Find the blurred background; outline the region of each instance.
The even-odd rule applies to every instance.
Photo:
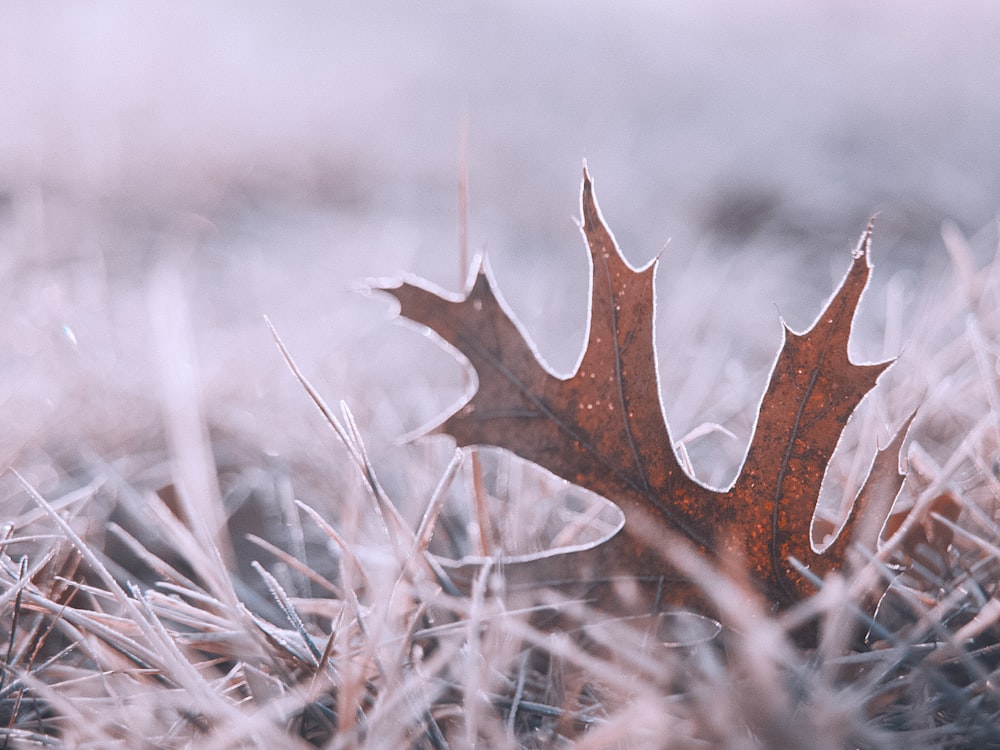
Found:
[[[267,314],[302,367],[329,401],[347,400],[379,457],[399,454],[392,440],[434,417],[461,396],[462,369],[415,330],[390,323],[392,305],[383,296],[360,294],[370,279],[416,273],[456,293],[461,288],[459,181],[464,152],[469,176],[469,247],[487,254],[503,293],[553,369],[571,371],[584,337],[588,268],[577,226],[581,164],[587,160],[604,214],[629,259],[640,266],[660,253],[658,335],[664,405],[677,439],[706,420],[724,425],[738,440],[714,432],[703,439],[705,456],[726,452],[721,468],[691,452],[700,476],[722,483],[735,471],[780,337],[779,314],[794,328],[806,327],[849,264],[850,251],[871,215],[878,214],[874,251],[876,277],[858,325],[857,357],[870,360],[897,354],[913,336],[914,307],[949,265],[941,228],[947,222],[966,237],[979,263],[993,256],[1000,191],[1000,7],[986,0],[786,3],[525,1],[128,3],[107,0],[81,5],[41,2],[0,4],[0,460],[43,479],[96,455],[117,459],[159,444],[173,419],[208,423],[213,436],[237,435],[271,458],[314,453],[321,464],[338,450],[280,358],[261,317]],[[177,416],[193,397],[197,410]]]

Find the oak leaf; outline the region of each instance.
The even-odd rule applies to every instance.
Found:
[[[826,550],[816,551],[811,527],[824,473],[850,415],[890,363],[856,364],[849,360],[848,344],[855,311],[869,276],[870,225],[862,236],[843,282],[809,330],[799,334],[784,326],[784,342],[759,409],[755,430],[739,476],[728,490],[711,489],[689,476],[679,463],[661,406],[654,340],[654,278],[657,260],[638,270],[625,260],[601,217],[586,168],[582,188],[582,230],[589,249],[592,270],[588,341],[575,373],[561,379],[541,364],[532,345],[508,311],[482,264],[465,296],[450,299],[410,281],[385,289],[399,301],[401,315],[429,328],[467,359],[479,382],[470,399],[432,430],[452,436],[460,446],[498,446],[612,501],[624,512],[624,525],[612,538],[590,547],[537,556],[521,579],[525,584],[571,580],[593,587],[621,578],[642,583],[659,601],[688,605],[700,600],[699,588],[679,574],[660,551],[657,537],[681,534],[702,553],[713,558],[727,557],[727,550],[739,552],[756,587],[778,608],[798,601],[813,590],[813,580],[843,565],[858,507]],[[888,475],[890,503],[902,480],[897,470],[899,437],[875,460],[883,486]],[[507,565],[507,575],[518,581],[517,566]]]

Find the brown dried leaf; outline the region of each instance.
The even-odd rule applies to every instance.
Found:
[[[755,432],[740,474],[731,488],[720,492],[695,481],[680,466],[661,407],[653,334],[655,261],[638,270],[626,263],[601,216],[585,169],[582,194],[583,232],[590,251],[592,274],[589,337],[577,371],[567,378],[557,377],[540,363],[533,347],[499,297],[488,272],[482,266],[463,298],[447,298],[408,281],[386,290],[399,300],[401,315],[429,327],[465,357],[478,377],[478,387],[470,399],[433,430],[453,436],[460,446],[490,445],[502,447],[616,503],[625,514],[623,530],[603,544],[562,554],[543,555],[533,561],[523,582],[569,579],[593,583],[621,577],[650,583],[664,600],[689,605],[700,598],[695,588],[667,563],[651,540],[653,528],[683,533],[705,556],[720,556],[728,549],[739,549],[758,588],[778,606],[794,603],[813,588],[791,557],[819,576],[843,564],[847,544],[839,540],[819,554],[812,543],[811,525],[824,472],[849,416],[889,363],[857,365],[848,360],[848,344],[854,313],[869,276],[870,225],[862,237],[844,281],[811,328],[800,335],[788,329],[759,410]],[[508,575],[517,581],[516,569],[508,565]]]

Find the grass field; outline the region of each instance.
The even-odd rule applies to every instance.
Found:
[[[252,5],[177,3],[157,9],[107,1],[85,9],[37,5],[0,8],[0,628],[0,721],[8,747],[981,747],[1000,744],[996,687],[997,465],[1000,435],[996,211],[1000,201],[999,13],[986,3],[848,3],[819,7],[567,3],[508,3]],[[856,359],[899,358],[853,421],[823,490],[830,509],[854,492],[873,452],[914,409],[902,502],[919,504],[927,543],[864,643],[851,613],[863,598],[837,577],[813,600],[783,615],[737,607],[742,584],[675,550],[717,599],[717,621],[694,615],[614,622],[539,586],[538,603],[565,608],[563,630],[540,631],[535,613],[507,606],[498,574],[481,578],[470,597],[448,596],[420,562],[423,547],[451,557],[477,551],[474,471],[446,438],[398,443],[456,402],[467,382],[460,364],[414,327],[394,324],[390,299],[366,292],[372,280],[413,272],[456,292],[462,285],[458,177],[463,152],[469,176],[468,248],[487,253],[505,297],[554,369],[570,371],[583,343],[588,271],[577,226],[580,162],[588,160],[604,213],[629,259],[640,265],[661,251],[657,337],[663,404],[676,438],[718,424],[684,446],[698,479],[722,487],[736,474],[785,321],[805,328],[842,274],[857,236],[875,212],[874,277],[854,333]],[[501,453],[482,453],[485,504],[508,552],[523,552],[605,534],[616,518],[605,502]],[[342,441],[286,366],[263,316],[341,424]],[[810,615],[822,621],[819,648],[805,648],[786,634]]]

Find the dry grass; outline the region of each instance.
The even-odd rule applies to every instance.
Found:
[[[596,537],[615,526],[607,504],[503,455],[483,451],[478,470],[441,440],[397,451],[395,462],[372,460],[351,411],[326,407],[318,391],[306,389],[341,443],[340,464],[315,447],[276,458],[216,415],[227,411],[217,405],[206,415],[184,307],[168,304],[181,290],[167,273],[150,292],[166,432],[109,460],[80,448],[75,455],[22,446],[4,477],[0,610],[4,670],[0,682],[0,715],[5,747],[384,747],[388,748],[535,747],[980,747],[1000,742],[1000,701],[997,696],[1000,535],[996,522],[1000,400],[997,383],[1000,331],[1000,262],[978,269],[964,240],[952,231],[945,236],[958,274],[918,304],[909,329],[919,333],[867,405],[832,470],[827,503],[843,503],[877,443],[919,403],[905,451],[910,471],[899,504],[912,507],[906,560],[892,540],[875,555],[859,552],[855,570],[824,582],[816,597],[776,617],[750,598],[737,570],[713,571],[679,540],[665,540],[663,553],[703,584],[717,606],[716,620],[688,613],[615,621],[540,585],[531,604],[513,608],[504,595],[502,565],[486,567],[467,598],[456,594],[433,554],[522,553]],[[817,622],[819,646],[805,646],[789,634]],[[559,630],[539,629],[540,612],[561,611]],[[886,346],[892,347],[894,311],[890,309]],[[888,589],[875,612],[872,597]]]
[[[954,262],[946,275],[931,260],[944,216],[968,231],[989,221],[1000,201],[998,11],[978,0],[830,4],[603,2],[284,3],[172,2],[169,8],[108,0],[75,8],[39,3],[0,6],[0,696],[0,747],[702,747],[976,747],[998,745],[996,679],[1000,408],[997,380],[1000,304],[994,228],[967,242],[952,228],[944,234]],[[504,294],[555,369],[567,370],[582,344],[586,264],[570,219],[582,155],[600,176],[602,204],[629,258],[642,262],[662,250],[657,340],[666,415],[699,479],[722,486],[735,474],[780,335],[774,305],[794,328],[806,324],[843,271],[853,237],[876,210],[875,275],[855,332],[859,360],[902,355],[850,425],[823,492],[827,516],[851,499],[875,449],[919,406],[905,449],[910,472],[900,503],[919,508],[907,538],[919,553],[902,576],[891,546],[780,618],[732,603],[745,597],[739,577],[708,570],[678,542],[664,549],[716,595],[718,623],[695,615],[615,622],[540,586],[535,605],[564,612],[559,632],[541,632],[536,608],[512,610],[496,565],[468,598],[452,596],[428,554],[529,553],[606,534],[617,518],[604,502],[504,455],[482,451],[480,473],[444,439],[397,446],[394,439],[433,419],[463,391],[462,370],[426,337],[386,321],[388,303],[349,293],[359,279],[410,270],[452,288],[457,283],[455,165],[461,121],[468,123],[472,250],[488,249]],[[260,318],[265,312],[320,395],[350,404],[338,437],[286,366]],[[818,647],[805,647],[787,634],[809,619],[820,621]],[[871,622],[865,586],[893,589]]]

